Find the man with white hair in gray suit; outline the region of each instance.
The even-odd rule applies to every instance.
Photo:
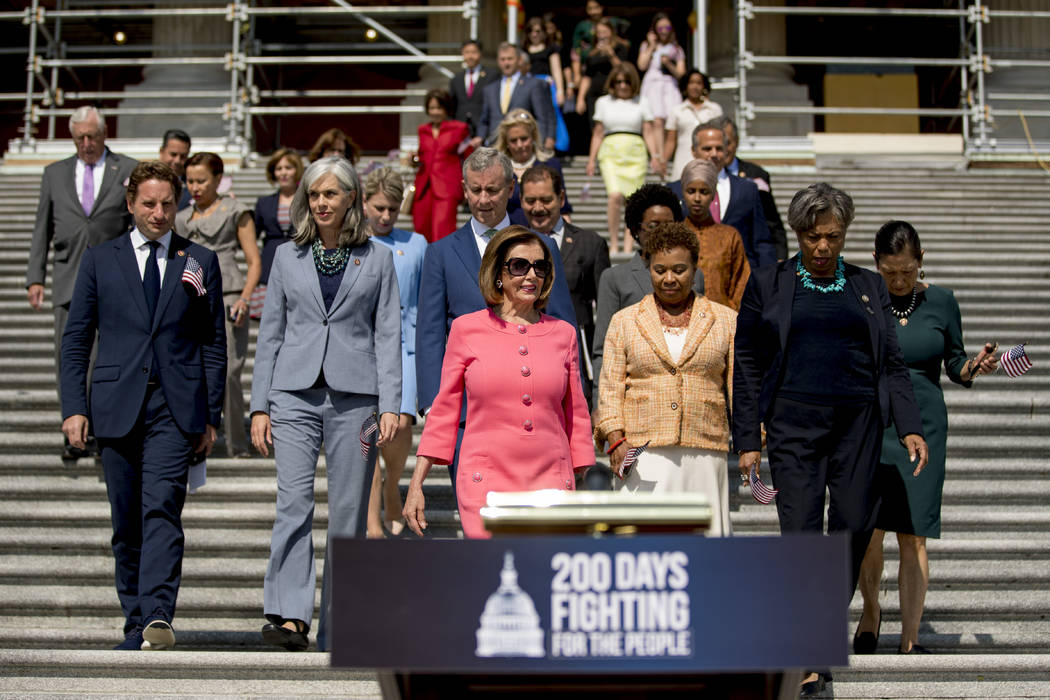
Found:
[[[127,181],[137,162],[129,157],[111,152],[105,147],[106,127],[103,115],[93,106],[81,106],[70,116],[69,127],[76,149],[76,154],[46,167],[42,179],[40,197],[27,269],[27,298],[33,309],[42,310],[48,253],[53,244],[52,305],[54,313],[56,377],[60,377],[61,344],[81,258],[87,248],[121,236],[131,228],[132,218],[125,198]],[[82,451],[70,449],[68,444],[63,456],[67,458],[82,456]]]

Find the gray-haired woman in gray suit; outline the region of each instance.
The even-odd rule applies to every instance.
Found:
[[[264,641],[291,650],[306,649],[313,610],[315,576],[312,531],[315,471],[321,446],[325,446],[329,504],[328,537],[363,536],[376,450],[363,457],[359,439],[363,427],[378,416],[377,446],[389,443],[397,432],[401,398],[400,301],[391,251],[370,241],[363,223],[360,182],[352,165],[343,157],[327,157],[307,167],[289,210],[294,228],[293,245],[280,246],[275,254],[258,339],[251,400],[253,445],[264,455],[274,446],[278,487],[277,506],[269,564],[264,582]],[[328,647],[328,608],[330,581],[326,555],[317,641],[319,650]]]

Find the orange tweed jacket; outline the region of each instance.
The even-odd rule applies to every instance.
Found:
[[[650,441],[652,446],[677,446],[727,451],[729,439],[727,405],[731,406],[734,341],[737,312],[703,297],[695,298],[684,347],[678,362],[673,362],[668,351],[654,298],[650,293],[638,303],[618,312],[612,318],[604,345],[595,440],[601,446],[610,432],[621,430],[633,446]]]

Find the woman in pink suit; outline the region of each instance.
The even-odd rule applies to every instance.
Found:
[[[489,491],[574,490],[574,472],[594,464],[590,417],[580,380],[576,331],[570,324],[542,313],[554,281],[551,254],[537,234],[521,226],[510,226],[496,233],[486,247],[479,273],[479,286],[489,308],[459,317],[452,323],[443,364],[440,388],[427,419],[417,454],[417,462],[405,501],[404,514],[408,526],[421,537],[426,525],[422,485],[433,464],[449,464],[454,458],[462,401],[467,398],[467,414],[457,473],[456,491],[463,533],[470,538],[488,537],[478,513]]]
[[[464,197],[462,182],[461,162],[469,153],[469,128],[466,123],[449,118],[453,100],[446,90],[433,89],[426,94],[424,102],[429,122],[420,125],[418,129],[419,146],[418,150],[419,168],[416,175],[413,209],[413,221],[416,232],[433,242],[455,231],[457,210]]]

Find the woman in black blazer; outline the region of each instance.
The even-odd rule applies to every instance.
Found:
[[[269,160],[266,167],[268,181],[279,189],[271,195],[258,198],[255,210],[255,223],[256,231],[263,236],[262,257],[262,271],[259,284],[266,286],[277,246],[291,240],[292,228],[289,211],[292,200],[304,170],[303,162],[297,152],[287,148],[283,148],[276,151]]]
[[[926,466],[928,453],[907,367],[899,351],[888,292],[879,274],[845,263],[840,256],[854,209],[849,195],[822,182],[797,192],[787,214],[799,242],[799,254],[777,265],[753,269],[742,300],[737,323],[733,393],[733,438],[743,482],[759,466],[764,425],[781,532],[822,531],[825,490],[830,493],[828,531],[850,533],[851,575],[849,598],[854,594],[860,565],[874,526],[875,511],[869,492],[881,449],[881,434],[891,419],[918,473]],[[827,675],[813,673],[803,683],[803,696],[822,691]]]

